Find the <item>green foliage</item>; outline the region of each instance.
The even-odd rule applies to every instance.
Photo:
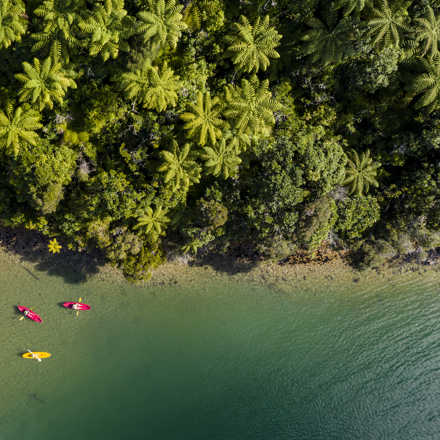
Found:
[[[431,112],[439,106],[440,98],[439,92],[440,88],[440,53],[438,53],[432,58],[425,59],[423,58],[418,58],[415,63],[415,69],[418,72],[402,77],[403,80],[406,84],[405,89],[416,94],[422,93],[422,95],[415,104],[415,108],[418,109],[425,107],[428,112]]]
[[[56,239],[56,238],[49,242],[48,248],[49,252],[55,253],[59,253],[61,248],[62,248],[58,243]]]
[[[375,177],[377,173],[377,169],[382,165],[377,162],[373,162],[373,160],[370,156],[370,151],[368,150],[359,157],[359,156],[355,150],[351,150],[348,154],[348,161],[346,171],[346,177],[342,183],[342,185],[350,185],[350,189],[349,194],[355,194],[358,196],[362,195],[363,191],[368,192],[370,184],[378,188],[379,185]]]
[[[191,32],[196,32],[201,30],[202,24],[202,19],[201,17],[202,13],[198,5],[195,4],[195,2],[191,2],[186,8],[184,12],[184,17],[183,21]]]
[[[298,249],[315,250],[323,241],[352,249],[353,261],[366,268],[397,252],[411,252],[440,244],[440,113],[439,98],[438,1],[374,0],[241,1],[225,0],[42,0],[0,1],[0,217],[3,225],[37,230],[61,239],[70,249],[89,250],[96,248],[133,283],[149,277],[154,269],[166,259],[161,247],[162,239],[169,254],[214,250],[222,252],[231,243],[248,243],[265,258],[281,259]],[[369,185],[381,187],[369,195]]]
[[[159,154],[162,164],[157,167],[157,171],[164,173],[163,179],[165,183],[169,185],[174,189],[179,189],[186,192],[193,183],[199,183],[201,168],[194,159],[194,155],[191,152],[191,146],[188,142],[181,149],[175,140],[172,140],[171,145],[171,151],[160,151]]]
[[[134,19],[127,16],[127,11],[123,9],[123,0],[117,0],[117,8],[112,8],[110,12],[103,6],[97,4],[87,18],[82,20],[78,24],[79,27],[85,34],[90,36],[88,41],[89,53],[92,56],[100,54],[104,61],[108,60],[111,56],[114,60],[118,55],[120,50],[127,52],[131,49],[126,40],[134,33]]]
[[[233,119],[238,132],[251,135],[267,134],[269,127],[275,124],[275,119],[273,113],[282,108],[281,104],[272,98],[272,94],[269,90],[269,81],[267,80],[260,82],[254,74],[250,81],[243,79],[241,82],[241,87],[233,86],[226,87],[226,109],[224,112],[225,117],[229,119]]]
[[[36,215],[45,215],[55,212],[64,195],[64,187],[71,182],[76,166],[76,155],[74,151],[65,145],[56,147],[45,140],[41,140],[35,145],[28,145],[27,148],[21,149],[14,164],[14,168],[15,172],[10,175],[7,184],[16,188],[15,200],[19,203],[25,203]]]
[[[166,224],[170,222],[170,219],[165,215],[169,212],[163,209],[163,207],[159,206],[154,211],[151,207],[147,207],[146,214],[138,218],[138,224],[132,229],[142,229],[143,232],[148,235],[165,235]]]
[[[76,88],[77,86],[74,80],[66,76],[66,72],[61,68],[61,63],[51,57],[47,57],[42,63],[35,57],[32,65],[26,62],[23,63],[24,74],[16,74],[15,76],[23,85],[19,92],[19,98],[20,102],[29,101],[33,104],[37,104],[38,109],[42,111],[46,105],[51,109],[53,108],[53,101],[57,101],[60,104],[62,104],[64,96],[68,88]]]
[[[73,3],[68,4],[62,0],[48,0],[34,10],[34,14],[42,19],[41,27],[43,31],[31,35],[36,42],[32,48],[33,52],[49,46],[52,53],[56,53],[62,56],[63,61],[68,62],[70,57],[69,51],[79,46],[79,42],[76,36],[76,31],[75,26],[79,18],[76,5]]]
[[[346,237],[349,238],[361,237],[363,232],[379,220],[380,216],[380,208],[376,198],[369,195],[368,196],[360,195],[344,199],[339,203],[337,208],[338,220],[335,229]]]
[[[225,230],[224,226],[228,218],[228,209],[218,201],[212,199],[207,201],[202,197],[197,203],[193,212],[190,220],[181,223],[180,232],[185,243],[182,247],[182,251],[185,253],[189,252],[194,253],[201,248],[205,248],[218,238],[225,234]]]
[[[215,178],[220,176],[225,179],[235,175],[238,171],[238,166],[241,162],[241,160],[237,155],[237,149],[234,141],[233,140],[228,143],[223,139],[212,147],[203,147],[204,153],[201,158],[205,161],[204,167],[205,166],[207,170],[207,174],[212,174]]]
[[[124,92],[126,98],[130,99],[134,99],[138,102],[143,104],[143,108],[154,109],[158,111],[163,111],[170,107],[176,106],[177,96],[176,92],[183,86],[179,80],[179,76],[175,76],[173,70],[169,68],[165,62],[161,69],[150,64],[148,59],[144,68],[136,71],[123,74],[120,79],[120,87]],[[112,81],[119,81],[119,76],[113,76]]]
[[[350,23],[345,17],[338,22],[338,12],[328,7],[323,14],[324,23],[315,16],[305,21],[312,29],[308,30],[302,35],[301,40],[305,42],[301,48],[301,50],[305,55],[309,55],[309,58],[312,63],[318,61],[324,65],[333,62],[337,64],[341,62],[343,53],[351,57],[354,53],[352,41]]]
[[[144,245],[139,252],[134,255],[129,255],[125,258],[112,264],[122,268],[124,277],[130,282],[134,283],[138,283],[142,281],[146,281],[150,279],[154,270],[156,269],[166,260],[163,252],[157,244],[152,244],[148,245]]]
[[[258,17],[256,21],[252,26],[246,17],[240,16],[240,23],[234,23],[235,33],[225,37],[225,41],[231,45],[227,48],[226,55],[231,56],[234,63],[246,72],[256,72],[259,70],[266,70],[270,63],[270,58],[279,58],[279,54],[274,50],[279,44],[281,37],[273,27],[269,27],[269,15],[262,20]]]
[[[186,122],[184,128],[189,130],[188,136],[192,138],[197,138],[199,145],[203,146],[208,142],[212,145],[216,144],[216,139],[220,138],[222,133],[221,129],[225,126],[224,121],[220,118],[222,109],[221,101],[217,96],[212,100],[208,91],[203,95],[200,91],[197,96],[197,104],[189,103],[189,111],[180,115],[181,119]]]
[[[352,90],[363,90],[369,93],[374,93],[378,90],[387,87],[392,83],[396,76],[402,51],[393,46],[389,46],[380,51],[371,51],[360,56],[348,66],[347,73]]]
[[[414,22],[416,26],[415,39],[422,42],[422,57],[426,54],[431,57],[432,57],[438,53],[438,44],[440,37],[440,17],[436,17],[432,8],[428,6],[426,9],[425,16],[422,18],[416,18]]]
[[[360,13],[367,5],[371,7],[373,4],[373,0],[336,0],[333,7],[334,9],[338,9],[343,7],[343,13],[345,17],[353,12],[357,15],[361,14]]]
[[[181,12],[184,6],[176,4],[176,0],[146,0],[148,10],[139,12],[137,16],[141,22],[137,29],[137,33],[143,37],[144,42],[149,42],[153,45],[158,45],[162,46],[169,45],[175,49],[178,40],[181,35],[181,31],[187,29],[187,24],[182,20],[183,16]]]
[[[14,4],[9,0],[2,0],[0,7],[0,48],[7,48],[14,42],[21,42],[21,37],[25,32],[25,28],[20,20],[20,15],[24,13],[24,9],[20,3]]]
[[[391,245],[391,244],[384,240],[370,240],[362,243],[357,249],[353,249],[352,256],[354,261],[354,265],[361,270],[365,270],[369,268],[376,267],[383,263],[386,259],[394,255],[395,255],[395,251]]]
[[[373,44],[381,43],[384,46],[394,45],[398,47],[404,42],[404,33],[410,31],[409,24],[410,19],[409,19],[407,10],[413,1],[399,1],[389,4],[387,0],[376,0],[380,8],[373,8],[372,14],[374,18],[370,19],[367,23],[369,30],[369,34],[373,39]]]
[[[22,147],[25,147],[27,143],[33,145],[37,145],[38,136],[35,131],[43,126],[38,122],[40,118],[30,109],[25,110],[21,107],[16,108],[14,112],[13,106],[9,106],[6,113],[0,110],[0,149],[5,150],[7,154],[17,155]]]
[[[314,251],[328,236],[334,225],[337,219],[336,204],[334,200],[328,197],[324,197],[312,202],[306,204],[303,211],[297,226],[296,234],[300,243],[305,245],[310,251]]]

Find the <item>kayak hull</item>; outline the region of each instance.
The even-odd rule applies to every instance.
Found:
[[[22,312],[23,312],[27,310],[30,312],[25,316],[36,322],[42,322],[42,320],[37,314],[33,312],[29,309],[23,306],[18,306],[19,311]]]
[[[65,302],[67,303],[63,303],[63,306],[67,308],[71,308],[72,309],[75,304],[79,307],[74,310],[80,311],[85,310],[90,310],[91,308],[89,305],[81,303],[75,302]]]
[[[51,354],[46,352],[32,352],[40,359],[47,358],[51,356]],[[29,359],[36,359],[30,352],[23,354],[22,357]]]

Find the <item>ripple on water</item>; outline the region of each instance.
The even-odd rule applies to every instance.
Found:
[[[258,275],[250,273],[209,277],[210,270],[195,270],[190,284],[163,286],[131,286],[109,276],[98,275],[85,283],[67,284],[59,277],[37,272],[38,280],[28,274],[17,275],[15,266],[2,265],[0,303],[0,333],[2,337],[0,364],[2,395],[0,402],[0,426],[3,439],[142,439],[303,439],[388,438],[411,439],[436,438],[440,429],[440,417],[438,409],[440,352],[438,278],[409,274],[367,275],[355,283],[333,276],[325,281],[316,274],[309,280],[289,284],[288,275],[281,291],[258,285]],[[41,325],[20,318],[15,308],[18,302],[34,307],[43,318]],[[92,310],[77,317],[59,303],[80,298],[92,305]],[[52,352],[52,357],[40,363],[22,359],[20,355],[28,348]]]

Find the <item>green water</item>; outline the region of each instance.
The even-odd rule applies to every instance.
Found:
[[[6,260],[1,262],[0,307],[0,436],[1,440],[102,439],[206,440],[263,439],[436,439],[440,430],[440,331],[439,278],[413,274],[344,285],[334,282],[304,291],[300,284],[290,292],[281,294],[264,287],[251,287],[238,276],[217,280],[201,279],[198,286],[162,288],[131,286],[109,278],[95,277],[85,283],[67,284],[62,276],[52,276],[28,266],[38,279],[34,278],[18,264],[12,265]],[[79,314],[61,307],[60,302],[76,300],[81,296],[93,309]],[[20,317],[15,306],[20,304],[32,307],[44,319],[41,325]],[[51,352],[52,357],[41,362],[20,357],[28,349]]]

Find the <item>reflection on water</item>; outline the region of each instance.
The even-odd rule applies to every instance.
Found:
[[[28,268],[36,277],[3,261],[1,274],[0,313],[1,354],[0,359],[0,431],[2,440],[31,439],[186,439],[367,439],[376,438],[421,439],[436,438],[440,430],[439,391],[440,345],[438,291],[437,279],[412,275],[390,278],[389,282],[354,283],[336,288],[322,284],[307,292],[295,291],[282,295],[270,289],[251,287],[236,277],[218,282],[202,279],[198,288],[158,288],[123,285],[111,279],[95,278],[81,284],[68,284],[61,278]],[[22,319],[15,307],[18,303],[31,307],[44,319],[42,324]],[[59,306],[63,301],[75,301],[80,297],[92,306],[92,311],[76,313]],[[52,357],[39,362],[20,357],[28,349],[51,352]]]

